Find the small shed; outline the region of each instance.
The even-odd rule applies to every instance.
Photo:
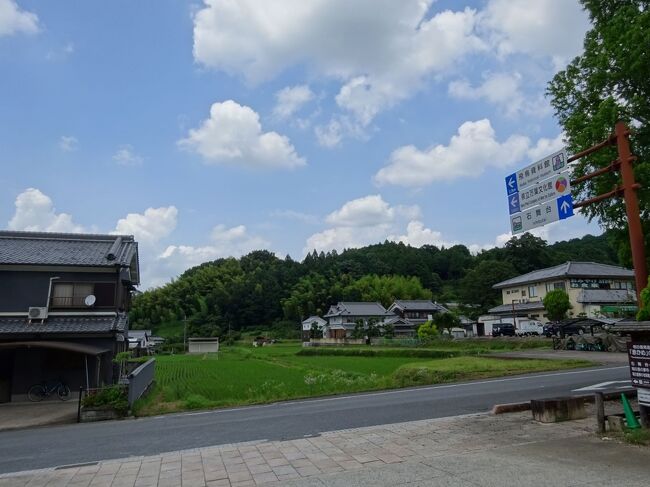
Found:
[[[209,337],[205,338],[189,338],[188,353],[192,354],[209,353],[217,353],[219,350],[219,337]]]

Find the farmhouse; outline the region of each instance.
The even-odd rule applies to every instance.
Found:
[[[360,320],[366,327],[371,321],[378,325],[382,325],[386,319],[394,317],[394,313],[387,311],[379,302],[339,302],[338,304],[331,306],[328,313],[323,317],[328,321],[324,331],[325,338],[343,338],[350,336],[356,325]]]
[[[0,403],[23,398],[30,386],[43,381],[62,381],[73,390],[78,389],[80,385],[94,387],[115,382],[118,378],[113,358],[118,353],[128,349],[128,312],[132,293],[139,282],[138,244],[131,236],[0,231]]]
[[[543,300],[548,292],[555,289],[561,289],[567,292],[572,306],[571,314],[575,315],[584,314],[590,318],[602,316],[616,316],[628,313],[633,313],[636,309],[636,296],[634,286],[634,271],[621,267],[591,262],[569,262],[560,265],[535,271],[500,282],[492,287],[501,290],[503,304],[489,310],[490,315],[527,317],[540,320],[546,318]]]
[[[322,318],[318,316],[313,315],[302,321],[302,341],[308,341],[312,338],[320,338],[324,336],[324,331],[327,326],[327,321]]]

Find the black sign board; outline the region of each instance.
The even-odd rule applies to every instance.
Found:
[[[628,354],[631,378],[632,385],[635,387],[650,388],[650,343],[628,343]]]

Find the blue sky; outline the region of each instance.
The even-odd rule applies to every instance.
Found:
[[[544,94],[546,82],[579,51],[589,20],[573,0],[489,0],[479,1],[313,0],[304,2],[252,0],[61,2],[0,0],[0,185],[0,226],[24,230],[134,233],[141,243],[144,286],[157,285],[202,261],[264,248],[299,259],[310,249],[340,249],[391,239],[416,245],[465,243],[475,251],[506,242],[509,226],[503,176],[561,147],[561,133]],[[552,241],[600,231],[580,217],[542,228],[537,234]]]

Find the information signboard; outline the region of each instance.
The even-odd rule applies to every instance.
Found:
[[[631,381],[633,386],[639,388],[650,388],[650,343],[628,343],[628,353]]]
[[[551,176],[566,170],[568,164],[566,150],[562,149],[534,163],[527,166],[516,172],[506,177],[506,187],[508,195],[512,194]]]
[[[566,196],[559,198],[523,211],[519,213],[511,214],[510,218],[511,226],[511,230],[513,234],[525,232],[537,227],[573,216],[573,206],[571,194]]]

